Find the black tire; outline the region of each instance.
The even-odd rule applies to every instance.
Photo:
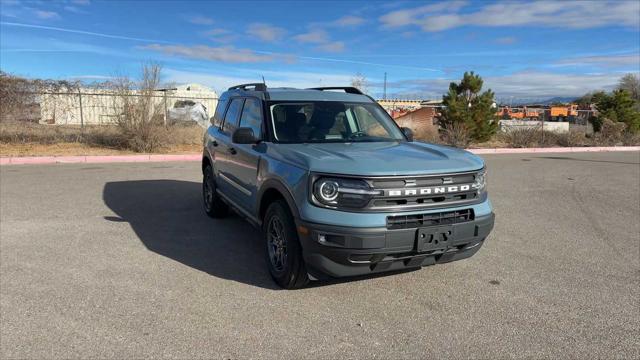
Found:
[[[203,183],[202,190],[204,210],[209,217],[216,218],[225,217],[228,213],[228,205],[224,203],[216,191],[216,186],[213,174],[213,168],[208,164],[205,168],[203,175]]]
[[[278,200],[269,205],[263,220],[263,234],[266,247],[266,260],[271,276],[280,287],[287,289],[295,289],[303,287],[309,282],[309,279],[304,262],[301,248],[293,218],[286,203],[282,200]],[[280,231],[277,230],[277,223],[281,224]]]

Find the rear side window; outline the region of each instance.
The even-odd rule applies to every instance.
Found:
[[[226,108],[228,101],[227,99],[223,100],[219,100],[216,109],[215,113],[212,119],[211,118],[211,122],[214,126],[221,127],[223,120],[224,112]]]
[[[247,127],[252,129],[255,136],[261,138],[262,120],[262,111],[261,104],[259,100],[254,98],[247,98],[242,111],[242,115],[240,121],[240,127]]]
[[[240,98],[234,98],[231,102],[227,111],[225,115],[225,118],[222,130],[223,132],[231,134],[237,127],[239,114],[241,112],[244,99]]]

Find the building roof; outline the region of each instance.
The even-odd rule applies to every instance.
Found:
[[[184,84],[176,86],[177,91],[184,91],[203,92],[210,92],[214,93],[216,92],[212,89],[206,86],[196,83],[187,83],[189,84]]]
[[[407,113],[399,114],[393,120],[400,121],[406,120],[421,123],[421,122],[428,123],[432,123],[433,119],[437,114],[436,108],[432,107],[423,107],[418,109],[406,112]]]

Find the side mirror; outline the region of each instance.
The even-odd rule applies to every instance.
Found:
[[[232,142],[238,144],[255,144],[260,140],[256,138],[252,128],[244,127],[240,127],[235,130],[232,135]]]
[[[411,142],[414,141],[414,136],[413,132],[410,128],[406,127],[402,127],[401,129],[408,140],[409,141]]]

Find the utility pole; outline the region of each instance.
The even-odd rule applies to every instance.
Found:
[[[175,91],[178,89],[176,88],[164,88],[160,89],[156,89],[155,91],[163,92],[164,114],[165,112],[164,121],[164,126],[166,127],[168,123],[168,112],[167,95],[167,91]]]
[[[387,96],[387,74],[385,71],[384,76],[384,85],[383,96],[383,100],[385,100],[387,99],[386,94]]]
[[[168,116],[167,98],[167,92],[165,91],[163,91],[164,110],[165,114],[164,119],[164,124],[165,128],[167,126]]]
[[[84,130],[84,123],[83,114],[82,97],[81,90],[82,89],[78,88],[79,106],[80,110],[80,114],[81,130]]]

